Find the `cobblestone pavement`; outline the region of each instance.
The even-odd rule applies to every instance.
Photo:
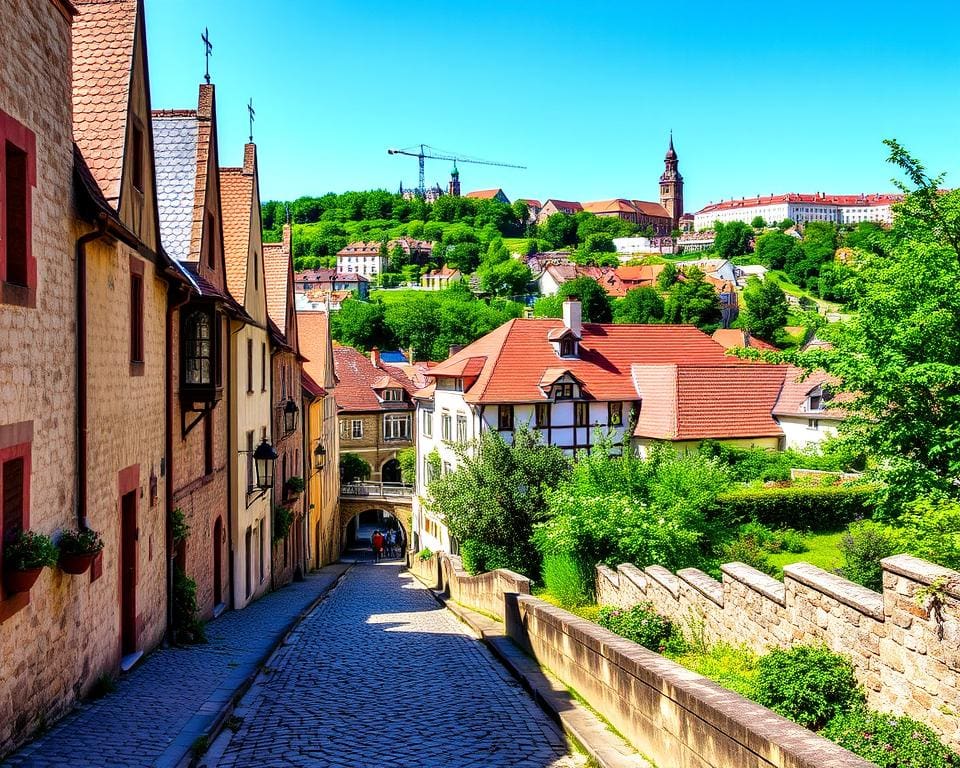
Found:
[[[400,574],[397,564],[362,563],[355,566],[333,592],[300,625],[285,646],[278,650],[236,711],[240,726],[227,744],[218,743],[204,764],[221,768],[275,766],[438,768],[571,768],[585,764],[582,756],[569,754],[566,742],[555,726],[481,644],[409,574]]]
[[[117,690],[103,699],[85,705],[54,726],[51,731],[8,758],[6,765],[45,768],[118,768],[174,765],[189,751],[195,739],[208,729],[220,708],[257,669],[260,662],[296,618],[326,591],[347,566],[337,564],[263,597],[241,611],[231,611],[207,625],[208,644],[189,647],[157,650],[118,683]]]

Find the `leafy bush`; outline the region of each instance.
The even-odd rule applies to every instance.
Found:
[[[573,608],[588,604],[593,601],[593,586],[592,572],[569,553],[553,553],[544,555],[543,562],[543,581],[549,592],[555,596],[564,608]]]
[[[900,527],[903,549],[915,555],[955,570],[960,570],[960,502],[951,500],[921,499],[910,504],[898,522]]]
[[[830,721],[822,733],[825,737],[882,768],[946,768],[960,765],[960,757],[941,743],[935,733],[927,726],[908,717],[869,711],[862,707],[857,707],[847,713],[839,715]]]
[[[91,554],[99,552],[104,548],[104,544],[99,534],[90,528],[75,530],[66,530],[62,532],[58,542],[58,547],[61,553],[68,554]]]
[[[460,544],[460,555],[465,569],[472,574],[483,573],[501,568],[515,570],[507,553],[502,547],[485,543],[476,539],[468,539]]]
[[[405,448],[397,453],[397,459],[400,465],[401,476],[401,480],[404,484],[413,485],[416,480],[416,473],[417,457],[415,448]]]
[[[15,538],[4,545],[4,567],[11,570],[27,570],[38,568],[55,566],[59,556],[59,551],[48,536],[31,531],[19,532]]]
[[[779,570],[769,562],[767,555],[785,551],[795,553],[807,551],[800,533],[792,529],[784,529],[774,530],[761,523],[749,522],[738,527],[735,538],[721,546],[719,553],[724,562],[737,561],[742,562],[775,577]]]
[[[185,514],[181,507],[176,507],[171,514],[171,521],[172,535],[174,544],[179,544],[186,540],[189,534],[190,526],[186,521]]]
[[[430,559],[433,555],[432,551],[428,548],[424,547],[424,548],[420,550],[417,556],[421,561],[425,561]]]
[[[197,595],[197,586],[194,580],[187,576],[182,568],[174,566],[172,605],[173,624],[177,642],[184,643],[201,643],[206,642],[203,622],[198,618]]]
[[[757,654],[745,647],[718,644],[699,652],[689,651],[670,656],[679,664],[711,679],[723,686],[740,694],[749,699],[755,699],[758,658]]]
[[[720,551],[720,557],[723,562],[741,562],[771,576],[776,576],[777,568],[771,564],[768,558],[769,551],[763,545],[761,541],[749,535],[741,535],[721,546]]]
[[[882,572],[880,560],[897,553],[903,549],[898,532],[890,526],[880,523],[866,520],[851,524],[841,540],[839,547],[844,561],[839,573],[845,578],[877,592],[882,591]]]
[[[755,489],[740,489],[720,494],[710,511],[715,518],[744,521],[755,520],[774,527],[789,526],[806,530],[834,530],[857,519],[869,518],[873,511],[872,496],[874,488],[869,486],[848,484],[833,486],[795,486]]]
[[[654,651],[661,653],[667,651],[680,652],[684,645],[682,635],[669,620],[656,613],[652,603],[644,602],[627,609],[608,606],[601,607],[598,616],[597,623],[613,632]]]
[[[758,665],[756,702],[806,727],[818,729],[833,718],[864,702],[864,695],[854,676],[853,666],[848,658],[830,651],[824,647],[796,646],[787,650],[775,649],[760,658]]]
[[[278,505],[274,507],[274,515],[272,537],[274,543],[282,540],[288,535],[294,519],[293,511],[287,507]]]
[[[367,480],[371,475],[371,467],[363,458],[353,453],[347,452],[341,454],[340,461],[340,468],[341,480],[346,483],[362,480]]]
[[[299,494],[303,492],[305,488],[305,482],[302,476],[290,476],[286,482],[286,490],[291,494]]]

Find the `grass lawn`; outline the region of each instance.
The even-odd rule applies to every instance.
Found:
[[[807,534],[803,536],[804,543],[808,548],[806,552],[798,553],[783,552],[769,555],[768,558],[771,563],[781,569],[785,565],[797,562],[807,562],[828,571],[832,571],[842,565],[842,556],[840,552],[839,545],[844,532],[821,532]]]
[[[723,686],[748,698],[753,696],[758,672],[757,668],[758,656],[746,647],[737,647],[725,644],[719,644],[702,651],[690,651],[685,653],[667,655],[673,661],[718,683]]]
[[[429,292],[420,290],[402,289],[371,289],[370,294],[370,300],[379,300],[386,304],[408,300],[416,296],[422,296]]]
[[[507,249],[511,254],[514,253],[525,254],[529,242],[529,238],[503,238],[503,242]]]
[[[532,591],[532,595],[551,604],[561,608],[589,621],[596,623],[599,614],[600,606],[595,604],[591,604],[574,607],[564,605],[544,587],[534,587]]]

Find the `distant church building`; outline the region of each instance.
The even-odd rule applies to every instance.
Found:
[[[683,178],[678,169],[678,158],[673,143],[672,132],[671,130],[669,146],[665,156],[665,170],[660,179],[660,204],[671,216],[673,223],[673,230],[680,229],[681,219],[684,213],[683,202]]]

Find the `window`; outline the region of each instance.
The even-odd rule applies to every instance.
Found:
[[[817,430],[819,429],[819,419],[808,419],[808,429]]]
[[[443,411],[441,416],[442,430],[441,436],[444,441],[448,441],[452,440],[452,421],[450,413],[446,411]]]
[[[400,389],[385,389],[382,393],[382,401],[399,402],[403,400],[403,391]]]
[[[509,405],[502,405],[498,407],[498,429],[502,431],[511,431],[514,427],[514,413],[513,406]]]
[[[563,338],[560,343],[560,356],[565,357],[573,356],[575,352],[574,341],[568,338]]]
[[[267,350],[266,343],[262,343],[261,348],[261,392],[266,392],[267,388]]]
[[[467,418],[465,414],[458,414],[456,419],[457,441],[462,443],[467,441]]]
[[[443,464],[443,474],[449,474],[453,471],[451,463],[449,462],[444,461]]]
[[[433,422],[433,411],[427,410],[423,410],[422,427],[423,437],[432,438],[433,434],[432,426]]]
[[[0,280],[12,286],[27,288],[35,288],[35,267],[32,263],[32,192],[34,169],[35,138],[33,134],[0,110],[0,143],[4,152],[0,156],[0,179],[2,183],[0,190],[0,201],[2,205],[0,212]]]
[[[184,350],[183,371],[183,381],[186,386],[212,386],[214,378],[213,371],[215,359],[215,347],[213,337],[212,318],[206,310],[198,309],[186,314],[183,327]]]
[[[429,457],[425,456],[423,460],[423,477],[425,486],[429,485],[435,478],[435,471],[434,466]]]
[[[553,390],[555,399],[572,399],[574,396],[574,387],[572,383],[563,383],[554,385]]]
[[[143,283],[143,275],[132,273],[130,284],[130,358],[132,363],[142,363],[144,359],[144,324],[143,314],[144,306]]]
[[[133,187],[138,191],[142,193],[144,189],[144,134],[142,129],[135,124],[132,127],[132,175],[131,173]]]
[[[248,493],[252,492],[256,484],[254,454],[254,431],[251,430],[246,433],[246,467],[247,489]]]
[[[410,417],[406,414],[385,414],[383,418],[383,424],[384,438],[388,440],[406,440],[410,439]]]
[[[253,385],[253,339],[247,339],[247,393],[253,393],[254,390]]]
[[[612,402],[608,404],[608,422],[610,426],[622,426],[622,402]]]
[[[575,426],[587,426],[589,423],[589,403],[585,402],[575,402]]]
[[[362,420],[351,420],[351,434],[353,439],[361,439],[363,436],[363,424]]]
[[[537,403],[535,409],[535,416],[536,426],[539,428],[547,428],[550,426],[551,410],[551,405],[548,403]]]
[[[2,461],[2,473],[0,473],[0,490],[2,490],[2,525],[3,541],[7,541],[26,527],[26,511],[28,507],[28,489],[25,479],[26,462],[23,456]]]

